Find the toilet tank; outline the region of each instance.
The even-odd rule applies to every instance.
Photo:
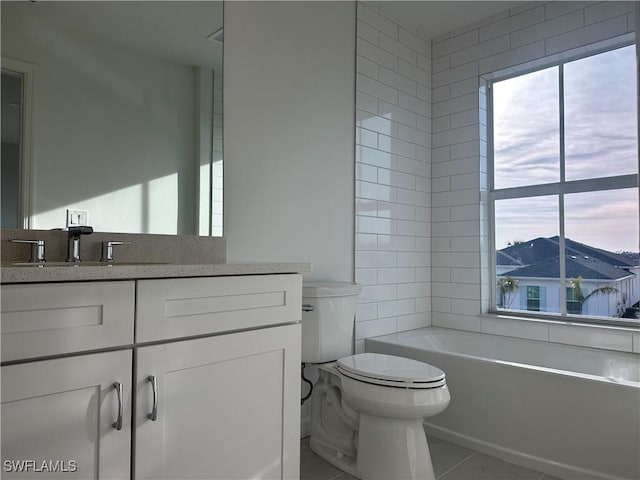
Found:
[[[316,282],[303,284],[302,341],[302,363],[322,363],[336,360],[352,354],[353,344],[354,321],[358,296],[362,288],[358,285],[348,282]]]

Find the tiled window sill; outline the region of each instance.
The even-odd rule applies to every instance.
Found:
[[[636,327],[581,323],[557,318],[546,318],[521,316],[490,312],[480,316],[480,330],[484,333],[558,343],[579,346],[627,352],[640,353],[640,329]]]

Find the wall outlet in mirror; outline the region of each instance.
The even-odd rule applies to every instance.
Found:
[[[66,228],[69,228],[71,226],[84,226],[88,225],[88,210],[76,210],[66,209]]]

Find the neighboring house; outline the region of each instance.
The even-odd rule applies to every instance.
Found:
[[[565,261],[567,284],[567,313],[595,316],[636,318],[640,299],[640,268],[637,254],[619,254],[592,247],[569,239],[565,239],[566,252]],[[517,280],[518,289],[501,299],[498,291],[497,305],[502,307],[519,310],[560,312],[560,290],[559,237],[537,238],[529,241],[519,242],[496,252],[496,273],[498,278],[510,277]],[[575,293],[569,285],[569,278],[582,278],[582,287],[584,297],[597,288],[612,287],[616,289],[616,293],[593,295],[582,305],[575,297]]]

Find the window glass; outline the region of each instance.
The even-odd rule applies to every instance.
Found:
[[[496,248],[501,249],[522,244],[528,245],[537,238],[556,237],[559,233],[558,196],[540,196],[500,200],[495,201],[495,230]],[[556,256],[559,251],[555,250]]]
[[[558,66],[505,80],[493,84],[493,147],[495,188],[501,188],[557,182],[559,178],[559,95]]]
[[[577,60],[564,65],[564,116],[565,126],[566,180],[574,180],[634,173],[637,169],[637,112],[635,70],[635,49],[633,45],[615,50]]]
[[[635,46],[631,45],[493,83],[488,90],[493,121],[489,126],[493,179],[489,195],[493,221],[495,306],[499,309],[581,316],[580,320],[614,323],[624,320],[633,324],[640,321],[640,218],[638,178],[637,102]]]
[[[637,251],[639,243],[639,233],[640,229],[638,213],[639,193],[637,188],[621,189],[578,193],[565,195],[565,234],[568,239],[613,253]]]
[[[528,311],[560,312],[559,294],[547,295],[558,291],[560,278],[558,196],[543,196],[537,197],[497,200],[495,204],[496,274],[496,304],[499,308]]]
[[[566,274],[573,301],[578,303],[570,309],[568,294],[567,299],[567,313],[579,314],[600,317],[622,317],[639,300],[637,290],[639,284],[639,273],[638,248],[640,227],[638,213],[638,188],[568,194],[565,196]],[[633,298],[634,302],[630,305],[627,298]]]

